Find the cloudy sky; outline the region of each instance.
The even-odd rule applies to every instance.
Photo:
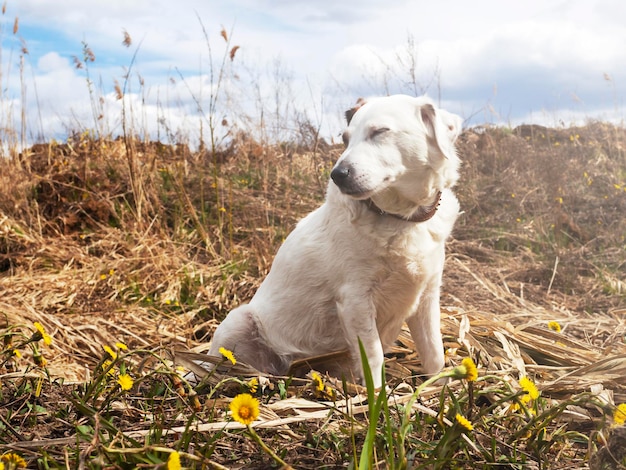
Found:
[[[626,86],[626,3],[621,0],[529,0],[525,2],[476,1],[370,0],[102,0],[7,0],[2,18],[0,132],[18,134],[25,126],[28,140],[59,138],[72,131],[99,128],[102,132],[121,133],[121,109],[134,130],[163,139],[197,139],[201,128],[206,132],[209,116],[239,127],[262,127],[269,136],[279,136],[306,120],[329,136],[340,134],[340,114],[359,97],[392,93],[428,94],[443,107],[461,115],[468,125],[491,123],[510,125],[528,122],[557,126],[599,119],[623,123]],[[85,63],[84,44],[88,46],[96,60]],[[126,94],[122,101],[115,93],[116,81]],[[129,48],[121,44],[126,31],[133,41]],[[227,56],[234,46],[239,46],[233,61]],[[219,34],[225,28],[229,43]]]

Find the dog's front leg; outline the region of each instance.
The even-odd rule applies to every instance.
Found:
[[[406,320],[425,372],[431,376],[441,371],[444,365],[444,355],[443,344],[440,325],[440,290],[437,283],[436,286],[426,290],[423,295],[415,314],[410,317]]]
[[[382,380],[382,370],[384,362],[384,354],[377,327],[375,310],[372,303],[366,298],[362,298],[340,303],[339,308],[339,316],[345,337],[349,345],[351,357],[354,364],[352,370],[359,371],[361,382],[365,384],[359,345],[360,340],[364,350],[372,375],[374,387],[379,390],[383,385]]]

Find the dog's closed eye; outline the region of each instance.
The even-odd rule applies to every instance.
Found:
[[[378,127],[370,130],[369,138],[373,139],[382,135],[390,130],[389,128],[385,127]]]

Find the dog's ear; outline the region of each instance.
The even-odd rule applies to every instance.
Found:
[[[345,115],[348,126],[349,125],[354,115],[366,102],[366,100],[360,97],[357,101],[355,106],[345,112]]]
[[[444,124],[448,130],[448,134],[452,141],[454,143],[462,131],[463,119],[459,116],[455,114],[449,112],[445,110],[440,109],[438,112],[439,116]]]
[[[420,108],[420,116],[426,128],[428,138],[439,150],[444,157],[449,159],[453,158],[457,158],[453,144],[461,131],[462,125],[462,119],[456,115],[443,110],[438,110],[430,103],[425,103]]]
[[[355,107],[345,111],[345,117],[348,125],[349,125],[352,119],[352,118],[358,109],[358,108]]]

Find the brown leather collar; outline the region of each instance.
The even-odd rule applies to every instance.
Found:
[[[398,214],[387,212],[381,209],[370,199],[364,201],[369,209],[378,214],[390,216],[404,221],[417,223],[426,221],[432,218],[435,214],[440,204],[442,192],[438,191],[434,202],[428,206],[421,206],[408,218]]]

